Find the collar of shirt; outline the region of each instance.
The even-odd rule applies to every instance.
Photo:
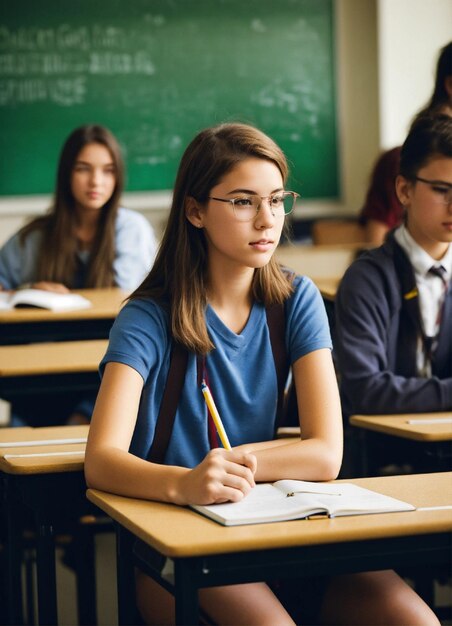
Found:
[[[439,260],[432,258],[413,238],[403,223],[396,230],[394,235],[396,240],[408,256],[415,272],[416,280],[420,278],[430,278],[429,271],[432,266],[437,266],[442,265],[446,271],[445,277],[447,282],[451,280],[452,272],[452,247],[450,244],[445,255]]]

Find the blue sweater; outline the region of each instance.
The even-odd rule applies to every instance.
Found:
[[[334,338],[334,347],[341,383],[341,396],[345,416],[359,413],[368,414],[443,411],[452,410],[452,290],[449,284],[442,318],[438,348],[433,358],[431,378],[422,378],[417,375],[415,358],[416,336],[407,337],[401,342],[401,335],[406,329],[406,320],[402,308],[402,290],[393,256],[403,254],[408,265],[408,258],[391,235],[382,247],[365,253],[352,264],[345,274],[339,288],[335,304],[336,322],[336,334]],[[409,265],[413,281],[414,275]]]

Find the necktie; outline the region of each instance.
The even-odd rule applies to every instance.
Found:
[[[448,286],[446,278],[446,269],[441,265],[439,266],[433,266],[429,269],[429,273],[433,275],[438,277],[442,281],[443,287],[443,292],[440,305],[438,311],[436,323],[437,328],[439,329],[441,323],[444,301]]]
[[[444,287],[447,287],[446,274],[446,269],[441,265],[439,266],[433,266],[427,271],[431,274],[436,276],[440,278],[443,283]]]
[[[426,338],[426,344],[427,354],[430,361],[433,353],[434,353],[437,347],[438,341],[438,336],[441,324],[442,317],[444,305],[445,296],[447,291],[448,284],[446,278],[446,269],[441,265],[437,266],[433,266],[427,271],[431,274],[438,277],[442,281],[443,287],[443,293],[440,305],[438,311],[436,321],[436,327],[437,329],[436,336]]]

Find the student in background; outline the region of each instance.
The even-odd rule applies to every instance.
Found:
[[[427,115],[416,119],[401,150],[400,173],[396,182],[396,192],[405,212],[405,222],[389,235],[384,245],[361,255],[349,268],[341,281],[336,300],[336,336],[335,347],[341,379],[343,406],[346,415],[361,413],[367,414],[448,411],[452,410],[452,175],[452,118],[446,115]]]
[[[156,251],[156,240],[151,226],[141,214],[121,207],[120,202],[124,181],[124,167],[118,142],[109,130],[99,125],[85,125],[73,131],[63,146],[58,165],[56,188],[53,204],[47,214],[34,219],[6,242],[0,250],[0,289],[13,290],[26,286],[63,293],[73,289],[117,286],[127,290],[135,289],[150,269]],[[14,422],[44,425],[43,419],[53,421],[50,412],[55,413],[55,419],[77,423],[87,423],[93,407],[93,398],[74,405],[74,400],[65,397],[55,407],[43,407],[44,415],[36,417],[37,405],[26,400],[15,402],[13,408]]]
[[[368,189],[365,202],[360,214],[360,221],[365,225],[365,234],[367,242],[374,245],[381,245],[388,231],[399,225],[403,219],[403,208],[395,191],[395,181],[399,171],[400,155],[401,148],[398,146],[381,154],[376,163],[372,173],[370,185]]]
[[[120,313],[112,329],[108,351],[101,364],[102,381],[90,429],[85,462],[86,478],[89,486],[127,496],[186,505],[242,500],[257,482],[285,478],[327,481],[338,476],[342,454],[342,420],[326,315],[319,292],[308,278],[283,274],[274,257],[287,214],[292,211],[296,194],[284,190],[288,172],[285,156],[270,138],[251,126],[226,123],[200,132],[184,152],[175,184],[172,207],[160,250],[150,273]],[[323,623],[438,625],[435,615],[393,571],[348,575],[310,585],[306,580],[296,582],[291,596],[297,606],[297,623],[312,624],[320,612]],[[275,591],[264,582],[199,590],[201,607],[216,624],[279,625],[295,623],[275,594],[286,593],[284,588]],[[278,387],[265,307],[284,304],[286,319],[286,343],[297,391],[301,438],[274,440]],[[173,341],[188,351],[188,361],[170,440],[161,464],[154,461],[153,444],[158,437],[156,424],[167,380]],[[174,609],[172,596],[140,571],[136,576],[138,606],[147,624],[174,623]],[[198,363],[215,397],[232,449],[219,448],[211,430],[198,375]]]
[[[400,147],[395,147],[381,155],[375,164],[365,202],[360,213],[360,221],[365,225],[367,242],[377,246],[382,244],[388,231],[401,224],[403,220],[403,207],[398,198],[395,189],[395,180],[399,173],[400,153]],[[452,116],[452,41],[441,49],[437,64],[435,85],[431,99],[418,115],[424,115],[428,113],[440,113]]]
[[[74,130],[67,139],[62,149],[58,166],[56,188],[53,204],[47,214],[34,219],[6,242],[0,250],[0,287],[12,291],[25,285],[64,293],[71,289],[117,286],[130,291],[139,284],[151,267],[156,249],[155,235],[148,221],[138,213],[119,206],[124,183],[124,167],[119,145],[109,129],[96,125],[86,125]]]

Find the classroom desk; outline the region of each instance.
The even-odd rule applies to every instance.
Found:
[[[424,457],[424,464],[423,471],[427,471],[429,465],[434,471],[450,469],[452,457],[452,412],[435,412],[422,414],[382,415],[354,415],[349,417],[349,423],[359,429],[362,472],[365,476],[369,471],[369,467],[373,467],[370,442],[368,434],[377,433],[388,436],[397,437],[414,442],[414,446],[419,444],[420,462]]]
[[[281,264],[293,270],[299,274],[309,276],[315,281],[320,278],[330,278],[334,277],[341,278],[346,270],[356,257],[360,249],[354,244],[324,245],[309,245],[286,244],[278,246],[276,250],[275,257]]]
[[[57,389],[59,394],[71,390],[94,390],[98,388],[99,384],[98,366],[106,351],[108,343],[107,339],[46,343],[42,343],[13,346],[0,346],[0,396],[7,400],[11,400],[18,396],[48,393]]]
[[[143,569],[175,594],[177,624],[196,624],[198,617],[197,590],[202,587],[286,577],[343,573],[425,564],[431,566],[451,562],[451,545],[452,517],[450,509],[419,510],[408,512],[344,517],[231,527],[226,528],[185,507],[122,497],[89,488],[86,497],[117,522],[118,542],[119,624],[134,624],[131,606],[133,579],[130,558],[130,547],[135,537],[142,540],[145,549],[135,555]],[[439,507],[452,505],[452,473],[383,477],[352,480],[363,486],[409,502],[418,507]],[[174,560],[174,577],[161,577],[162,561],[169,558]]]
[[[23,308],[0,311],[0,345],[5,345],[38,342],[108,338],[108,332],[128,293],[118,288],[81,289],[75,292],[87,298],[92,303],[92,307],[80,310],[61,312],[53,312],[45,309],[29,308]]]
[[[322,296],[329,323],[330,329],[333,334],[335,326],[335,302],[336,294],[342,277],[331,277],[329,278],[314,278],[313,280],[320,292]]]
[[[314,279],[314,282],[318,288],[324,300],[330,302],[334,304],[334,302],[340,281],[341,280],[339,277],[331,278],[320,278]]]
[[[85,444],[89,426],[61,426],[38,428],[0,428],[0,473],[2,502],[2,515],[5,519],[7,536],[6,547],[6,576],[8,607],[8,624],[20,624],[22,617],[21,552],[22,526],[19,522],[23,510],[31,511],[34,529],[36,533],[38,614],[39,624],[57,624],[57,606],[54,533],[60,522],[74,522],[83,514],[92,513],[93,508],[85,498],[86,486],[83,473]],[[79,618],[81,624],[92,624],[96,622],[95,607],[95,588],[93,576],[87,567],[87,578],[83,585],[84,601],[79,601]],[[69,439],[83,440],[78,443],[62,443],[48,444],[49,440],[64,440]],[[46,445],[16,445],[20,442],[32,442],[47,441]],[[87,594],[94,594],[89,600]]]

